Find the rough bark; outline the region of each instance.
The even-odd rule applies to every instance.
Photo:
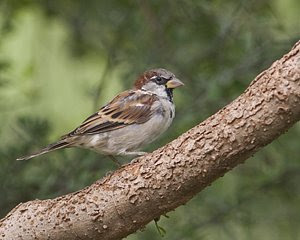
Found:
[[[0,239],[120,239],[136,231],[155,218],[185,203],[204,188],[246,159],[290,128],[300,117],[300,40],[290,52],[277,61],[267,70],[258,75],[242,95],[218,112],[165,146],[124,166],[108,176],[81,190],[55,199],[45,200],[36,200],[20,204],[0,221]]]

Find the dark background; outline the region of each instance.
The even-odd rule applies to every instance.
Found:
[[[300,0],[230,0],[226,1],[216,0],[115,1],[93,0],[85,1],[59,0],[0,0],[0,214],[1,218],[19,203],[38,198],[42,199],[51,198],[81,189],[115,169],[114,164],[108,158],[89,151],[75,149],[63,150],[25,162],[16,162],[15,158],[36,150],[76,127],[79,123],[120,91],[130,88],[137,75],[150,68],[163,67],[172,71],[185,83],[185,87],[175,91],[176,119],[166,134],[146,149],[150,151],[162,146],[217,111],[243,92],[254,77],[289,50],[300,37]],[[300,149],[299,145],[300,127],[298,123],[289,132],[258,153],[253,158],[216,181],[187,204],[168,214],[170,218],[162,218],[160,224],[167,232],[165,239],[250,240],[254,239],[291,240],[300,239]],[[142,239],[146,240],[161,239],[151,222],[143,231],[126,238],[132,240]]]

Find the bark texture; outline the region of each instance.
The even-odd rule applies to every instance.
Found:
[[[138,159],[80,191],[49,200],[36,200],[20,204],[9,213],[5,218],[0,221],[0,238],[9,240],[30,239],[120,239],[136,231],[155,218],[187,202],[197,193],[230,170],[242,162],[290,128],[294,123],[300,119],[300,40],[290,52],[274,63],[270,68],[258,75],[242,95],[218,112],[170,143],[152,153]]]

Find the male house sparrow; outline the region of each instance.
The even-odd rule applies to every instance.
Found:
[[[175,106],[173,102],[173,89],[184,85],[181,81],[176,78],[174,74],[169,71],[160,68],[147,71],[138,78],[135,83],[133,89],[125,91],[116,96],[113,100],[85,120],[81,125],[71,132],[65,135],[58,141],[49,145],[37,152],[27,156],[16,159],[19,160],[27,160],[40,155],[59,149],[73,147],[78,147],[87,149],[91,149],[99,153],[112,156],[115,155],[142,155],[146,153],[139,151],[141,147],[153,141],[170,126],[175,115]]]

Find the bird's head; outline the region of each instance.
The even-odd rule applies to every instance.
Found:
[[[173,73],[167,70],[160,68],[158,69],[153,69],[145,72],[136,80],[135,85],[134,84],[135,89],[139,89],[150,92],[159,96],[169,98],[172,102],[173,93],[173,89],[185,85],[178,79],[177,79]]]

